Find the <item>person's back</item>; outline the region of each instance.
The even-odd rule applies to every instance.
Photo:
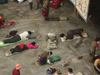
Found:
[[[47,59],[47,56],[50,54],[47,52],[45,52],[40,55],[45,59]]]
[[[23,33],[19,34],[19,35],[21,39],[22,40],[26,38],[28,34],[28,31],[24,31]]]
[[[90,50],[96,49],[95,48],[96,41],[92,41],[90,48]]]
[[[75,36],[77,34],[80,32],[80,29],[76,29],[75,30],[71,30]]]

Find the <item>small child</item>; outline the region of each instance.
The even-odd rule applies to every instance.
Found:
[[[68,73],[64,73],[63,75],[75,75],[73,73],[73,69],[72,68],[68,68]]]

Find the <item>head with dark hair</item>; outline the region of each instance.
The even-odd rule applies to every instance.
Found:
[[[62,35],[61,33],[59,37],[64,37],[65,36],[63,32]]]
[[[28,31],[28,33],[30,36],[32,32],[30,31]]]
[[[72,68],[68,68],[68,72],[69,72],[73,73],[73,69]]]
[[[54,54],[50,51],[48,52],[49,54],[50,55]]]
[[[95,40],[97,43],[100,39],[100,38],[96,38]]]
[[[36,42],[32,42],[31,44],[35,46]]]
[[[85,29],[80,29],[81,32],[85,31],[83,30]]]

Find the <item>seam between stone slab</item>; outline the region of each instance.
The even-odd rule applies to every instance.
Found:
[[[76,50],[76,49],[72,47],[72,46],[68,41],[68,43],[73,50],[80,56],[81,56]],[[83,57],[83,60],[85,63],[87,67],[93,74],[94,75],[95,75],[91,70],[91,69],[88,65],[84,59]]]

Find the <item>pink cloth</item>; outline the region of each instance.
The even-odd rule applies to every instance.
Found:
[[[26,44],[28,48],[29,49],[33,48],[36,49],[39,47],[37,46],[33,46],[31,43],[31,42],[27,44]]]

